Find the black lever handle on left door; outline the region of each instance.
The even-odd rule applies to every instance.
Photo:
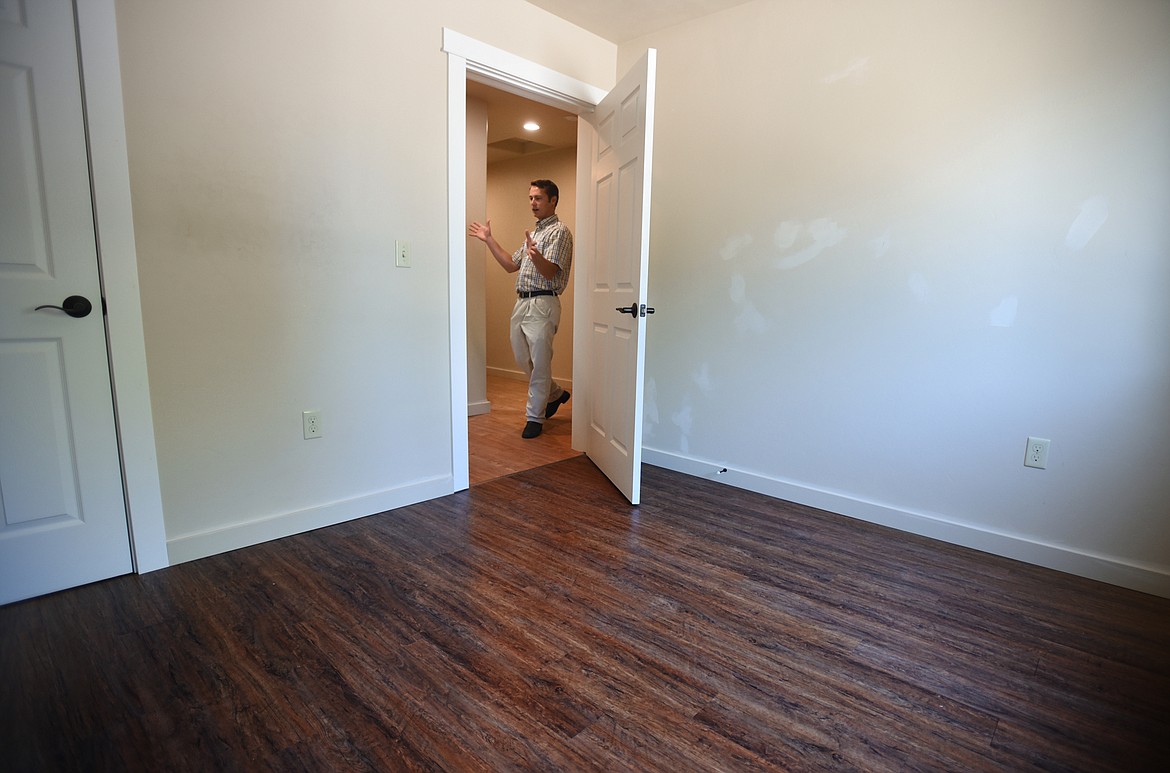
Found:
[[[82,318],[89,315],[92,310],[92,305],[90,301],[83,296],[74,295],[68,297],[63,301],[61,306],[47,305],[36,306],[36,310],[49,309],[61,310],[73,318]]]

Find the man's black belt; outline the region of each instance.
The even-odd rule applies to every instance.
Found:
[[[557,293],[551,290],[536,290],[534,291],[519,291],[518,294],[519,298],[523,299],[541,296],[555,296]]]

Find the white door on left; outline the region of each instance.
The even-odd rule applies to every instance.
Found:
[[[73,8],[70,0],[0,0],[0,605],[126,573],[133,569],[114,418],[100,285]],[[41,305],[63,306],[70,296],[80,296],[92,303],[93,311],[81,318]]]

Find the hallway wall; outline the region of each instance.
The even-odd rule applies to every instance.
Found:
[[[525,231],[535,225],[527,201],[530,182],[534,179],[551,179],[557,184],[561,196],[556,213],[575,235],[576,187],[576,150],[553,151],[496,162],[488,166],[488,216],[492,222],[493,233],[505,249],[512,250],[522,245]],[[492,371],[513,377],[522,377],[513,357],[508,338],[509,321],[515,301],[515,274],[506,274],[480,244],[486,265],[487,309],[487,365]],[[561,297],[562,319],[554,343],[553,376],[562,385],[569,385],[572,379],[573,313],[574,270],[571,274],[568,287]]]

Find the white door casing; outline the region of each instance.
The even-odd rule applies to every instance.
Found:
[[[0,182],[4,205],[0,216],[0,445],[0,604],[126,573],[133,569],[115,425],[102,302],[73,9],[69,0],[0,5]],[[36,305],[59,305],[72,294],[87,297],[95,307],[87,317],[75,319],[55,309],[35,310]]]
[[[578,274],[578,287],[587,297],[579,301],[584,323],[575,330],[576,346],[585,349],[580,359],[588,374],[588,392],[578,400],[573,418],[582,417],[584,451],[634,505],[639,503],[642,442],[643,397],[648,270],[654,91],[656,51],[650,48],[586,119],[591,129],[579,129],[579,147],[589,148],[588,237],[584,242],[590,254],[585,275]]]
[[[605,95],[604,90],[444,27],[442,49],[448,56],[447,102],[448,113],[448,258],[450,331],[451,409],[453,490],[460,491],[469,487],[468,452],[466,296],[466,245],[467,223],[465,219],[466,195],[466,81],[470,79],[578,114],[591,110]],[[574,393],[579,390],[574,376]]]
[[[468,488],[465,267],[466,252],[465,193],[466,130],[465,125],[466,82],[467,78],[576,113],[588,120],[596,107],[619,94],[624,85],[638,93],[615,98],[620,110],[626,113],[617,123],[641,138],[641,149],[627,162],[624,183],[637,186],[637,198],[624,197],[622,203],[636,205],[637,213],[613,214],[608,223],[631,229],[626,234],[612,234],[605,242],[628,244],[633,237],[638,249],[624,249],[623,254],[637,261],[620,270],[638,277],[631,285],[644,303],[647,282],[653,95],[655,50],[651,50],[610,93],[449,29],[443,29],[443,51],[448,54],[448,203],[449,295],[451,346],[451,418],[454,491]],[[640,481],[642,393],[645,320],[629,318],[637,332],[632,349],[636,359],[623,366],[629,376],[624,388],[613,388],[604,399],[606,415],[621,416],[618,425],[604,419],[627,452],[611,456],[606,462],[622,461],[601,468],[634,505],[638,502]],[[589,277],[595,274],[590,246],[598,234],[590,205],[591,155],[587,152],[593,131],[579,121],[578,162],[578,199],[575,268],[577,272],[575,309],[589,308]],[[583,419],[581,406],[593,404],[593,388],[604,381],[588,371],[594,367],[591,347],[578,344],[591,338],[592,314],[576,314],[574,321],[574,374],[573,448],[588,451],[589,422]],[[634,139],[625,136],[621,144],[629,150],[637,146]],[[637,165],[641,178],[633,177]]]

